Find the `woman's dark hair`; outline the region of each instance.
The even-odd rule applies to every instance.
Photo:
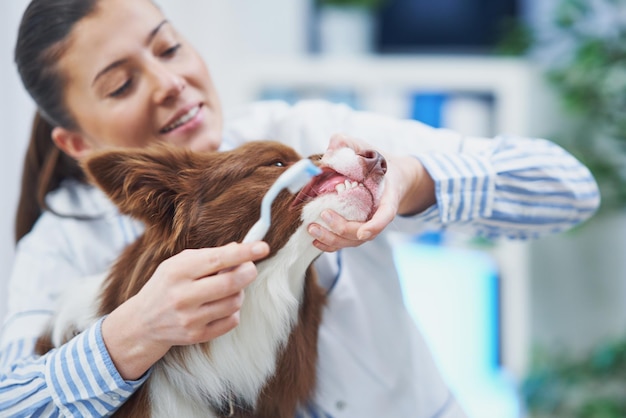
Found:
[[[84,182],[84,175],[77,162],[58,149],[51,139],[51,132],[56,125],[70,130],[77,129],[76,123],[66,107],[63,94],[64,80],[57,66],[57,61],[67,46],[72,29],[76,23],[93,12],[99,0],[32,0],[23,14],[19,28],[15,51],[15,62],[24,87],[36,103],[38,110],[34,119],[29,143],[24,163],[20,196],[16,215],[15,236],[17,241],[30,231],[43,210],[49,209],[45,202],[45,195],[59,186],[62,180],[72,178]]]

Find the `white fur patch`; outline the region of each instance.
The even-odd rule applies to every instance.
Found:
[[[181,415],[179,401],[184,402],[186,410],[190,408],[200,410],[208,398],[215,405],[228,400],[220,397],[233,390],[250,405],[254,405],[260,390],[274,373],[278,348],[284,346],[297,319],[299,305],[302,295],[305,271],[320,251],[312,246],[312,239],[303,224],[290,239],[288,243],[271,259],[258,264],[258,278],[246,289],[245,302],[241,310],[240,324],[230,332],[210,342],[210,354],[209,358],[199,346],[190,346],[183,367],[168,364],[168,355],[154,369],[152,378],[156,379],[151,386],[154,416],[193,416],[190,410],[189,415]],[[206,410],[200,416],[209,416]],[[192,403],[199,404],[193,408]]]
[[[97,321],[97,316],[98,300],[101,290],[103,282],[108,273],[101,274],[87,277],[73,285],[68,286],[68,291],[65,291],[58,304],[59,308],[53,320],[52,335],[52,342],[55,347],[59,347],[67,341],[86,329]]]

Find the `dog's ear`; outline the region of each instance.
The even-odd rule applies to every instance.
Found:
[[[173,216],[177,197],[182,191],[184,187],[183,180],[185,171],[192,169],[197,165],[191,153],[182,149],[169,146],[158,145],[140,149],[136,148],[120,148],[94,152],[83,160],[81,164],[89,180],[103,190],[122,212],[152,224],[157,220],[161,222]]]

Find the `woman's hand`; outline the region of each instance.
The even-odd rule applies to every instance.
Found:
[[[411,156],[396,156],[382,153],[387,161],[387,171],[385,175],[385,185],[378,209],[367,222],[361,222],[349,221],[331,210],[324,211],[321,217],[327,223],[329,230],[317,224],[309,225],[308,231],[315,238],[314,245],[323,251],[331,252],[348,247],[354,247],[374,238],[391,222],[397,214],[404,215],[416,214],[426,209],[436,203],[434,187],[434,182],[419,160]],[[374,148],[361,141],[342,135],[334,135],[331,139],[328,150],[344,147],[348,147],[358,152]]]
[[[265,242],[242,244],[232,243],[222,247],[186,250],[162,262],[139,293],[120,306],[105,318],[102,327],[103,338],[113,361],[122,377],[127,380],[134,380],[140,377],[173,346],[205,342],[231,331],[239,322],[239,313],[243,300],[243,290],[256,278],[257,270],[252,261],[268,256],[269,248]]]

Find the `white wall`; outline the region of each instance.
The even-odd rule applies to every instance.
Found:
[[[195,46],[205,58],[217,85],[225,107],[240,104],[243,99],[237,95],[237,69],[258,60],[258,56],[291,56],[307,53],[307,29],[311,0],[189,0],[182,2],[178,0],[156,0],[172,22]]]
[[[13,63],[13,50],[20,17],[27,4],[27,0],[13,0],[0,3],[0,124],[2,128],[0,136],[1,145],[0,160],[1,173],[0,180],[0,189],[2,193],[0,208],[0,320],[6,308],[6,278],[10,274],[14,247],[13,240],[13,224],[18,192],[22,160],[27,141],[34,109],[28,96],[23,90]]]

